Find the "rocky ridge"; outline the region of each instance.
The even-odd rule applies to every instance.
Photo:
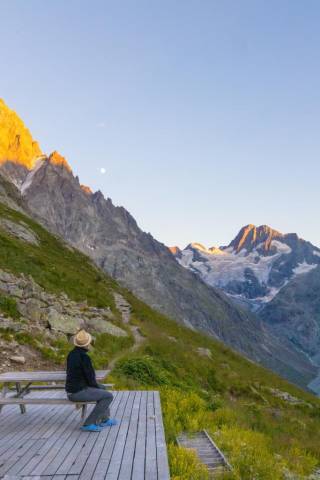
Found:
[[[0,328],[6,327],[17,331],[32,328],[46,328],[53,331],[67,335],[72,335],[81,328],[85,328],[92,332],[103,333],[107,333],[116,336],[127,336],[126,332],[110,322],[116,319],[110,308],[100,308],[89,306],[85,300],[82,302],[76,302],[72,300],[64,293],[57,295],[47,292],[30,277],[23,274],[19,277],[0,269],[0,295],[7,295],[15,300],[20,317],[19,322],[15,322],[0,313]]]
[[[55,295],[47,292],[41,287],[29,276],[17,276],[0,269],[0,329],[16,332],[34,334],[43,336],[44,341],[51,339],[55,340],[59,338],[67,340],[81,328],[85,328],[94,335],[101,333],[107,333],[114,336],[127,336],[127,332],[113,323],[115,317],[109,308],[99,308],[88,306],[87,301],[79,302],[72,301],[66,294]],[[1,309],[1,300],[9,299],[16,306],[17,314],[15,319]],[[2,366],[7,367],[11,359],[13,363],[20,363],[14,358],[20,355],[8,356],[3,345],[5,362]]]

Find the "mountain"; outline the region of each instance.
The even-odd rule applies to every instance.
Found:
[[[320,266],[307,273],[297,276],[284,287],[273,300],[264,306],[260,313],[260,317],[271,326],[273,332],[280,338],[286,338],[311,358],[314,363],[320,366]],[[317,390],[320,394],[320,383]]]
[[[113,368],[109,381],[115,384],[115,389],[160,390],[171,469],[171,477],[185,480],[204,479],[208,477],[193,454],[176,446],[176,438],[182,431],[191,433],[205,428],[228,457],[233,469],[228,478],[232,480],[261,478],[283,480],[294,478],[309,480],[320,460],[319,440],[320,416],[320,401],[313,395],[287,382],[270,371],[247,359],[213,338],[185,327],[150,308],[95,265],[90,258],[44,228],[30,217],[20,193],[15,186],[0,177],[0,371],[46,369],[62,369],[71,346],[69,340],[76,328],[83,325],[94,335],[95,341],[90,354],[96,368]]]
[[[295,278],[316,268],[320,263],[320,249],[310,243],[298,237],[295,233],[283,234],[265,225],[257,227],[251,224],[242,228],[236,237],[232,240],[228,246],[214,247],[207,249],[202,245],[197,243],[190,244],[183,250],[172,250],[179,264],[194,272],[209,285],[220,288],[236,301],[248,306],[253,310],[260,308],[274,298],[282,288]]]
[[[80,184],[65,159],[56,151],[47,157],[42,155],[32,160],[32,168],[18,158],[14,161],[4,161],[0,170],[5,179],[18,188],[18,207],[26,212],[52,232],[58,235],[75,248],[92,258],[96,265],[134,293],[139,298],[158,311],[191,328],[200,330],[217,338],[256,361],[262,363],[301,385],[305,385],[316,376],[316,371],[307,358],[286,341],[282,342],[272,336],[259,319],[235,305],[221,292],[203,282],[198,276],[179,265],[167,247],[140,229],[132,216],[122,207],[116,207],[109,198],[105,199],[101,192],[92,193],[90,189]]]
[[[287,283],[271,301],[265,304],[259,312],[259,316],[273,335],[280,339],[284,339],[292,343],[293,346],[308,356],[314,365],[320,366],[320,266],[304,273],[302,272]],[[320,372],[317,377],[311,381],[308,387],[320,396]]]
[[[281,341],[287,341],[310,358],[312,364],[320,366],[320,249],[308,242],[298,237],[295,233],[283,234],[265,225],[257,227],[251,224],[242,228],[238,234],[227,246],[207,248],[197,243],[189,244],[183,251],[176,247],[171,250],[178,262],[196,274],[208,284],[222,289],[235,302],[255,311],[271,333]],[[320,375],[308,385],[313,390],[320,394]]]

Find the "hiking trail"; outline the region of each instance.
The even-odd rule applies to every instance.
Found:
[[[131,305],[121,294],[114,292],[114,297],[117,310],[121,313],[121,318],[123,323],[128,326],[133,336],[134,342],[133,346],[124,352],[122,352],[110,361],[108,368],[112,372],[116,363],[121,357],[130,352],[133,352],[137,350],[145,340],[145,339],[141,334],[138,326],[130,324],[131,316]]]

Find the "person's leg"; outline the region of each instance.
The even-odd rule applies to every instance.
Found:
[[[96,405],[89,416],[85,421],[84,425],[93,424],[91,423],[99,424],[106,421],[110,418],[110,405],[113,399],[113,395],[110,391],[100,389],[101,394],[101,398],[98,400]]]
[[[110,411],[109,407],[113,399],[112,393],[102,389],[98,388],[93,388],[89,387],[79,392],[69,395],[69,399],[74,402],[89,401],[97,401],[96,405],[90,414],[84,422],[84,426],[95,424],[97,425],[102,422],[108,420],[110,415]]]

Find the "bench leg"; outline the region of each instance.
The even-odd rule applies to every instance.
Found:
[[[4,382],[3,388],[1,392],[1,397],[4,398],[5,398],[7,393],[9,390],[9,384],[5,383]],[[0,405],[0,414],[1,412],[1,411],[4,405]]]
[[[21,384],[20,383],[16,383],[16,385],[17,397],[18,397],[22,396],[23,392],[21,388]],[[25,414],[26,412],[26,408],[24,404],[20,404],[20,409],[22,414]]]

